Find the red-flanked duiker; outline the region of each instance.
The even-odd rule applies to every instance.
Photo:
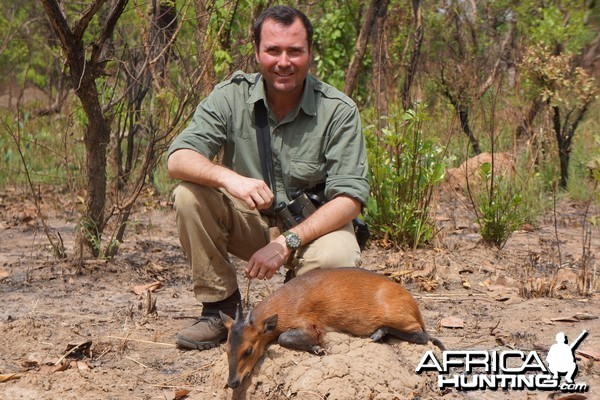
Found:
[[[239,306],[234,320],[221,312],[221,316],[228,331],[226,349],[229,366],[228,386],[235,389],[251,371],[264,352],[267,345],[276,340],[281,346],[323,354],[322,341],[324,333],[331,331],[343,332],[359,336],[370,336],[375,342],[389,334],[411,343],[424,344],[430,341],[442,350],[445,346],[437,339],[432,337],[426,332],[423,319],[418,306],[411,294],[399,284],[380,274],[357,268],[330,268],[314,270],[293,279],[265,298],[244,318]]]

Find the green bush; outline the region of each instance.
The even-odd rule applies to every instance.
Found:
[[[442,180],[444,175],[444,166],[442,162],[443,150],[431,141],[424,138],[422,127],[425,115],[423,106],[419,106],[414,110],[409,110],[399,115],[393,116],[388,120],[388,128],[383,128],[379,136],[373,126],[366,130],[369,161],[371,192],[365,217],[375,237],[383,237],[400,247],[409,246],[415,247],[428,241],[435,235],[435,225],[430,213],[430,206],[434,189]]]
[[[480,226],[480,231],[484,242],[494,245],[499,248],[502,248],[512,233],[520,227],[525,221],[525,214],[523,204],[524,197],[522,192],[514,190],[514,186],[509,175],[494,175],[492,165],[490,162],[482,164],[479,171],[483,180],[484,188],[476,192],[473,197],[477,220]]]
[[[495,173],[492,163],[482,163],[479,172],[483,182],[479,185],[469,186],[469,195],[483,241],[500,249],[503,248],[510,236],[525,223],[535,224],[537,217],[545,212],[548,208],[549,201],[543,188],[544,184],[541,177],[528,169],[526,165],[518,165],[516,169],[519,173],[515,172]]]

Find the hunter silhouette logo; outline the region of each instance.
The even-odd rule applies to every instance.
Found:
[[[575,350],[587,335],[588,331],[584,330],[574,342],[570,345],[568,344],[566,335],[562,332],[558,333],[556,336],[556,343],[550,347],[546,361],[548,365],[548,369],[552,372],[554,379],[559,379],[559,374],[566,373],[566,382],[570,384],[574,383],[573,379],[577,371],[577,364],[575,360]]]
[[[564,392],[584,392],[589,389],[586,383],[574,381],[578,368],[575,357],[575,351],[588,334],[588,330],[584,330],[570,345],[564,332],[556,334],[556,343],[550,346],[545,364],[536,351],[527,352],[518,350],[496,351],[471,350],[457,351],[446,350],[442,352],[442,357],[439,361],[432,351],[427,351],[414,372],[419,373],[426,371],[438,371],[438,388],[454,388],[458,390],[560,390]],[[561,378],[564,374],[565,381],[561,383]]]

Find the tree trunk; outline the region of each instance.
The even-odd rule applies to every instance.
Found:
[[[92,77],[88,76],[81,81],[81,88],[77,92],[85,113],[88,118],[88,125],[84,137],[86,160],[87,192],[86,199],[86,208],[82,223],[83,230],[78,238],[91,252],[95,258],[99,255],[101,237],[104,227],[104,219],[106,188],[107,147],[110,136],[110,127],[103,113],[98,98],[98,94]]]
[[[414,25],[413,42],[410,60],[408,61],[401,97],[404,110],[407,110],[412,107],[412,101],[410,95],[410,90],[416,73],[423,37],[423,27],[421,15],[421,4],[420,0],[413,0],[412,2],[414,18]]]
[[[164,87],[165,82],[165,71],[170,57],[172,46],[172,42],[178,28],[177,12],[175,2],[168,0],[152,0],[151,23],[149,47],[147,51],[150,58],[150,70],[154,84],[158,88]]]
[[[203,96],[208,95],[216,81],[213,56],[210,47],[208,33],[208,27],[210,20],[210,13],[207,7],[205,0],[194,0],[195,9],[197,17],[197,26],[198,58],[205,66],[202,77],[203,85]]]
[[[442,69],[441,78],[442,92],[450,102],[454,108],[458,116],[461,128],[468,137],[473,149],[475,155],[481,154],[481,150],[478,141],[470,127],[469,118],[470,109],[459,96],[455,96],[451,91],[447,84]]]
[[[363,58],[367,48],[368,40],[371,34],[375,21],[375,19],[380,9],[385,6],[387,8],[388,0],[371,0],[364,19],[361,28],[357,42],[356,49],[346,73],[346,82],[343,91],[346,94],[350,96],[356,87],[358,80],[358,75]]]
[[[559,185],[562,189],[566,189],[568,178],[568,171],[570,156],[570,146],[563,133],[563,130],[560,113],[560,108],[554,105],[553,110],[553,127],[557,141],[560,167],[560,176]]]
[[[386,73],[386,56],[384,36],[385,30],[385,22],[387,11],[387,0],[385,6],[380,9],[376,17],[374,30],[372,34],[373,36],[372,42],[373,54],[373,68],[372,83],[374,88],[375,98],[375,108],[377,117],[377,136],[382,137],[382,129],[387,126],[386,120],[380,117],[389,115],[389,109],[387,96]]]
[[[559,185],[562,189],[566,189],[568,181],[569,172],[568,172],[570,160],[570,149],[560,148],[559,151],[560,176]]]
[[[127,0],[117,0],[111,8],[110,14],[105,23],[99,38],[93,42],[90,59],[85,59],[86,53],[83,37],[89,23],[102,6],[107,0],[97,0],[88,5],[72,28],[68,25],[67,20],[57,0],[41,0],[54,31],[60,40],[69,70],[68,74],[76,95],[80,100],[88,123],[84,136],[86,163],[86,179],[85,210],[80,222],[80,228],[77,235],[75,250],[80,252],[80,257],[90,253],[96,258],[99,254],[104,222],[106,183],[107,147],[110,136],[110,126],[101,106],[95,80],[102,72],[104,44],[112,35],[115,26],[125,7]]]
[[[480,155],[481,151],[478,140],[477,139],[471,130],[469,122],[469,109],[465,106],[459,104],[455,106],[458,113],[460,124],[462,129],[468,137],[470,141],[475,155]]]
[[[526,116],[522,120],[516,130],[516,135],[518,139],[524,136],[531,136],[531,128],[534,121],[537,116],[542,109],[544,103],[536,97],[533,101]]]
[[[594,97],[590,97],[580,108],[567,113],[564,121],[561,120],[560,108],[557,106],[553,106],[553,127],[557,141],[560,165],[560,187],[564,189],[567,187],[569,173],[568,172],[572,142],[577,128],[585,116]],[[572,122],[570,122],[569,116],[574,115]]]

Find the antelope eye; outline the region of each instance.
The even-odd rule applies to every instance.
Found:
[[[252,347],[250,347],[244,352],[244,356],[249,356],[251,355],[253,351]]]

